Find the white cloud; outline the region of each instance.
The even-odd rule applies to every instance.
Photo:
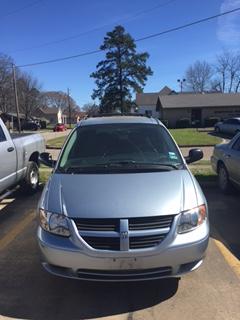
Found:
[[[237,12],[218,18],[217,38],[225,45],[239,45],[240,43],[240,11]],[[220,10],[221,13],[227,11],[240,7],[240,0],[224,0],[221,5]]]

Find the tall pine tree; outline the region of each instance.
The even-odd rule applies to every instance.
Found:
[[[148,76],[153,73],[150,67],[146,67],[146,62],[149,56],[147,52],[141,53],[136,53],[136,46],[134,40],[125,30],[122,26],[116,26],[112,32],[108,32],[100,49],[106,52],[105,60],[98,63],[96,69],[98,70],[90,75],[94,78],[97,87],[94,91],[92,97],[93,99],[97,98],[99,99],[102,112],[111,112],[118,109],[122,112],[128,111],[132,103],[132,92],[142,92]]]

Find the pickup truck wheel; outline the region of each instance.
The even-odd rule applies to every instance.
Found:
[[[23,188],[27,194],[28,193],[31,194],[37,191],[39,183],[39,171],[38,167],[36,163],[32,161],[29,161],[25,178],[22,184]]]
[[[232,187],[231,183],[229,179],[229,175],[227,170],[224,164],[220,164],[219,166],[218,173],[218,182],[219,186],[223,193],[227,194],[231,193],[232,189]]]

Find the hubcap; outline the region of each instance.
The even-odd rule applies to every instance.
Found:
[[[37,184],[38,182],[38,175],[37,171],[33,170],[32,170],[30,174],[30,181],[32,186],[33,184],[33,186]]]

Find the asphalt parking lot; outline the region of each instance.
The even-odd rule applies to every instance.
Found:
[[[211,228],[211,238],[206,259],[200,269],[179,279],[167,279],[155,281],[135,283],[97,283],[71,280],[59,278],[46,273],[41,267],[39,254],[35,236],[36,230],[36,221],[35,210],[40,192],[30,198],[24,196],[19,192],[12,198],[2,202],[0,206],[0,313],[3,317],[26,319],[95,319],[99,318],[108,319],[136,319],[141,320],[150,319],[212,319],[235,320],[240,319],[240,283],[239,273],[240,245],[239,229],[240,223],[240,212],[239,193],[229,196],[223,196],[214,185],[208,185],[203,188],[209,204]]]

